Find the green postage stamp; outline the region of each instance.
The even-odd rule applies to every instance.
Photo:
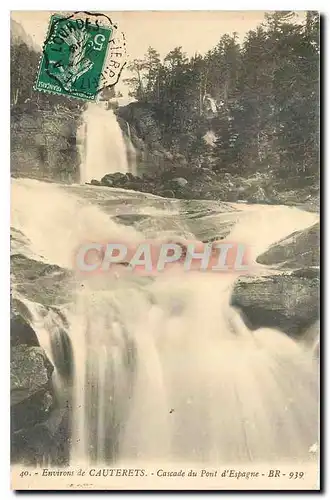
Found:
[[[47,37],[44,43],[42,57],[35,86],[36,90],[65,95],[88,100],[95,100],[97,94],[106,88],[115,85],[118,81],[122,70],[125,64],[126,48],[124,33],[118,33],[118,26],[112,23],[111,19],[106,15],[86,12],[78,12],[68,16],[57,14],[51,16],[48,31]]]

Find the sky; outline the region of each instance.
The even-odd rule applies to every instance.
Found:
[[[199,53],[204,54],[218,43],[223,34],[237,32],[241,42],[249,30],[253,29],[263,21],[265,11],[127,11],[123,12],[103,12],[117,23],[120,30],[124,32],[127,41],[128,59],[142,58],[150,45],[163,57],[176,46],[182,46],[183,51],[189,56]],[[55,12],[45,11],[12,11],[11,16],[15,21],[19,22],[37,45],[41,48],[44,41],[50,15]],[[296,17],[303,18],[304,12],[297,12]],[[123,78],[128,75],[122,74]]]

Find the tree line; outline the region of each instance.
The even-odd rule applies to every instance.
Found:
[[[136,59],[129,66],[132,76],[126,80],[130,88],[131,95],[154,110],[160,125],[164,145],[172,151],[183,154],[190,162],[206,165],[216,171],[241,175],[270,174],[283,179],[293,178],[308,184],[317,182],[319,167],[319,14],[310,10],[301,23],[294,12],[278,11],[266,15],[262,24],[248,32],[243,42],[239,43],[237,33],[223,35],[217,45],[204,55],[196,54],[189,59],[180,46],[176,47],[161,60],[159,53],[151,46],[143,59]],[[205,142],[205,134],[211,131],[213,139]]]
[[[23,111],[28,113],[29,110],[53,110],[57,107],[73,111],[79,111],[82,107],[82,102],[75,100],[65,99],[60,95],[46,93],[34,90],[34,85],[36,81],[39,64],[41,57],[41,53],[28,46],[22,39],[20,42],[11,39],[10,51],[10,100],[12,113]]]
[[[11,36],[11,63],[10,67],[11,79],[10,94],[11,116],[11,170],[13,174],[65,181],[79,181],[79,156],[76,144],[76,136],[77,128],[80,124],[81,114],[85,106],[84,102],[63,96],[46,93],[34,90],[41,54],[28,45],[24,40],[16,39]]]

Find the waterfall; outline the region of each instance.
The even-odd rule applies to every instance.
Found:
[[[133,145],[131,135],[131,131],[130,126],[128,122],[126,122],[127,128],[127,135],[125,138],[126,142],[127,154],[128,158],[129,172],[136,176],[137,173],[137,156],[136,151]]]
[[[129,147],[126,147],[126,142],[113,110],[105,107],[106,103],[102,101],[98,103],[89,103],[86,110],[83,115],[83,123],[77,133],[77,141],[79,145],[81,159],[80,174],[80,181],[82,184],[89,182],[93,179],[100,181],[105,174],[118,172],[125,173],[129,171],[128,153],[131,157],[133,146],[129,140]]]
[[[317,365],[309,350],[279,331],[270,329],[249,330],[236,310],[229,305],[235,276],[206,273],[188,273],[178,270],[176,275],[163,275],[151,280],[127,274],[119,279],[112,275],[99,275],[70,282],[74,299],[67,307],[66,315],[73,359],[73,385],[72,394],[73,428],[71,464],[85,464],[134,463],[152,461],[186,463],[224,463],[254,461],[304,460],[318,436],[318,404]],[[118,224],[99,206],[84,199],[86,187],[80,186],[80,196],[55,185],[29,180],[16,180],[14,184],[12,225],[28,238],[35,256],[62,266],[72,267],[72,256],[77,245],[87,240],[141,240],[145,235],[131,227]],[[250,243],[256,255],[277,239],[313,223],[316,215],[285,207],[257,207],[242,213],[227,240]],[[107,116],[112,131],[116,129],[110,113],[97,110],[90,121],[96,125],[98,116]],[[175,221],[175,230],[179,236],[183,233],[184,223]],[[39,320],[39,326],[45,338],[45,323]],[[34,307],[33,316],[37,317],[39,309]],[[120,206],[121,198],[114,198]]]

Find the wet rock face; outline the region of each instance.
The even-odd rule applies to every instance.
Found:
[[[149,105],[136,102],[123,107],[119,107],[117,111],[118,116],[130,124],[136,130],[137,136],[151,144],[157,144],[161,141],[162,137],[159,125],[157,118],[157,114],[153,108]]]
[[[264,253],[258,257],[257,262],[266,265],[278,265],[281,267],[292,268],[290,269],[304,267],[319,266],[320,262],[320,224],[318,223],[302,231],[298,231],[293,233],[282,240],[274,244]]]
[[[33,346],[20,343],[11,347],[11,462],[34,466],[42,464],[45,460],[49,463],[60,465],[67,465],[69,458],[70,445],[69,438],[69,421],[69,407],[59,407],[55,397],[52,382],[53,367],[42,348],[38,346]]]
[[[70,442],[70,421],[68,409],[56,409],[50,413],[48,419],[20,429],[12,433],[11,442],[11,459],[12,463],[19,463],[20,465],[35,466],[42,465],[46,463],[58,466],[65,466],[69,465]]]
[[[11,404],[14,405],[19,403],[24,400],[29,398],[34,394],[42,390],[48,385],[53,371],[53,367],[42,348],[35,346],[30,346],[23,344],[14,346],[11,350],[11,360],[10,364],[11,372]]]
[[[11,346],[18,346],[22,344],[26,346],[38,346],[39,344],[36,333],[24,317],[20,314],[14,314],[11,320],[11,326],[10,324],[11,332]]]
[[[303,230],[295,232],[273,245],[265,252],[256,259],[258,263],[275,267],[281,274],[253,279],[243,278],[236,283],[232,299],[232,304],[240,308],[245,316],[247,322],[251,328],[268,327],[278,328],[295,338],[304,336],[304,332],[319,319],[319,295],[320,283],[319,270],[320,258],[319,254],[320,236],[320,225],[317,223]]]
[[[319,289],[320,285],[318,276],[310,277],[301,276],[297,273],[279,275],[254,278],[243,277],[238,280],[235,285],[231,301],[232,305],[238,307],[243,312],[246,322],[250,328],[255,329],[262,327],[267,327],[279,329],[295,338],[300,337],[303,331],[319,318]]]
[[[19,446],[20,439],[18,437],[25,433],[30,438],[33,428],[38,424],[45,421],[49,416],[54,404],[54,399],[51,384],[51,377],[53,372],[53,368],[42,348],[37,346],[31,346],[23,344],[15,345],[11,350],[11,361],[10,365],[11,385],[11,422],[12,460],[16,461],[25,454],[30,455],[24,447],[23,442]],[[30,440],[30,447],[33,445]]]

